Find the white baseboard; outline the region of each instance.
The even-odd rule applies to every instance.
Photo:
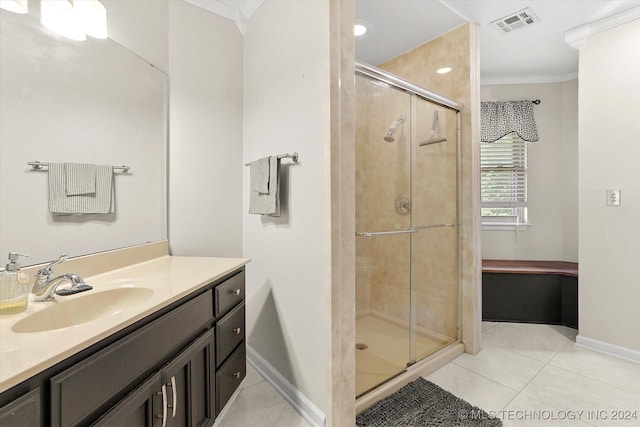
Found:
[[[314,427],[324,427],[326,415],[318,408],[303,394],[298,390],[271,365],[254,350],[251,346],[247,345],[247,360],[296,410]]]
[[[576,338],[576,346],[598,352],[606,354],[639,364],[640,364],[640,351],[635,350],[586,337],[579,335]]]

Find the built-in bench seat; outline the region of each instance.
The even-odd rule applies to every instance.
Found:
[[[500,260],[488,259],[483,261],[483,320],[557,324],[568,326],[574,328],[578,328],[578,264],[574,262],[526,260]]]

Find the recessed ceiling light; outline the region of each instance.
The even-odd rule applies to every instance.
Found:
[[[446,74],[453,70],[452,69],[451,67],[443,67],[436,70],[437,75],[438,74]]]
[[[354,27],[354,35],[357,37],[364,35],[367,31],[367,27],[365,25],[361,24],[355,24]]]

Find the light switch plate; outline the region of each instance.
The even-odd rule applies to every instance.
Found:
[[[620,196],[621,190],[608,189],[607,192],[607,206],[620,206]]]

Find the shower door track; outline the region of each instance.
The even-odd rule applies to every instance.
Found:
[[[459,103],[411,82],[393,74],[373,66],[361,61],[355,60],[355,73],[369,77],[382,82],[395,88],[418,96],[431,102],[453,109],[457,111],[461,111],[461,107]]]

